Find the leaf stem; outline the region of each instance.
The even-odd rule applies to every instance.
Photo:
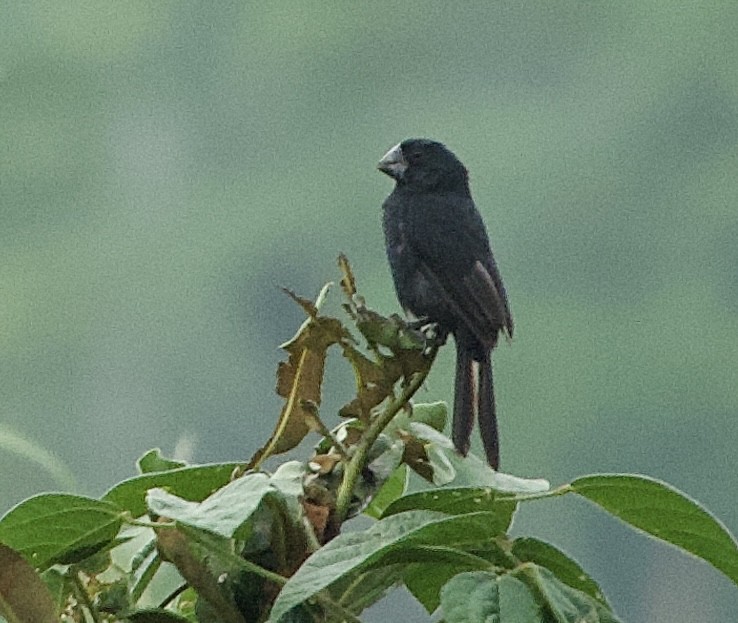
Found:
[[[500,501],[511,502],[521,502],[542,499],[564,495],[572,492],[573,490],[570,484],[564,484],[544,492],[525,494],[516,494],[508,497],[503,494],[498,494],[496,498]]]
[[[95,623],[99,623],[101,621],[100,614],[90,597],[84,584],[81,577],[81,572],[71,567],[69,576],[74,587],[74,592],[78,601],[88,612],[91,618]]]
[[[319,593],[314,596],[314,600],[322,605],[328,612],[332,614],[328,620],[333,620],[352,623],[361,623],[361,620],[350,611],[339,603]]]
[[[426,379],[439,348],[439,344],[434,344],[427,355],[428,359],[427,365],[424,370],[413,375],[398,397],[392,399],[381,414],[371,421],[355,448],[353,456],[345,465],[345,474],[337,492],[335,518],[339,526],[347,517],[353,493],[361,473],[366,464],[368,453],[380,434],[397,413],[406,405],[420,388]]]
[[[233,555],[229,557],[229,562],[238,566],[241,570],[253,573],[282,587],[287,582],[288,578],[267,569],[240,556]],[[196,529],[192,530],[187,530],[187,534],[192,540],[196,542],[204,548],[207,549],[212,547],[211,543],[206,539],[201,538],[200,532]]]

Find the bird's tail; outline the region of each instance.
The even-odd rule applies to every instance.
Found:
[[[478,418],[480,431],[488,463],[494,469],[499,469],[499,442],[494,395],[491,356],[489,352],[485,352],[480,358],[478,352],[474,358],[470,349],[457,343],[457,350],[452,438],[455,447],[464,457],[469,452],[475,414]],[[478,365],[478,374],[475,380],[474,367],[475,359]]]
[[[474,400],[475,392],[473,359],[469,350],[462,344],[457,344],[457,349],[453,419],[452,437],[454,445],[459,452],[465,456],[470,449],[471,437],[475,416]]]
[[[478,370],[478,399],[477,406],[480,431],[488,463],[496,471],[499,467],[499,442],[494,395],[492,366],[490,353],[488,351],[479,363]]]

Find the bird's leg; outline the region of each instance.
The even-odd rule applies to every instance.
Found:
[[[427,316],[410,321],[406,323],[409,329],[421,332],[425,338],[429,346],[443,346],[446,342],[449,332],[443,328],[436,322],[430,321]]]
[[[424,327],[426,327],[432,324],[427,317],[422,317],[409,320],[404,321],[408,329],[418,331],[422,331]]]
[[[442,346],[446,343],[449,333],[450,332],[443,328],[437,323],[430,324],[426,330],[426,336],[428,341],[431,346]]]

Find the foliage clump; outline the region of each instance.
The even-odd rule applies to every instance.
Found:
[[[50,623],[56,621],[210,623],[357,621],[361,612],[396,587],[405,586],[431,614],[440,608],[446,622],[495,621],[538,622],[619,621],[598,585],[573,559],[551,544],[529,537],[510,537],[510,528],[518,505],[550,497],[575,494],[584,497],[635,528],[703,558],[738,584],[738,545],[726,528],[700,505],[664,483],[640,475],[604,474],[586,476],[552,489],[546,480],[523,479],[495,471],[474,455],[462,458],[445,435],[446,404],[416,404],[412,399],[431,369],[439,344],[433,333],[424,333],[395,316],[386,318],[368,308],[360,296],[346,258],[339,258],[347,321],[320,314],[329,287],[323,288],[315,303],[288,292],[308,316],[293,338],[283,345],[288,357],[277,370],[277,392],[285,401],[273,434],[248,463],[190,465],[162,457],[155,449],[138,460],[139,475],[119,483],[98,499],[64,493],[42,494],[23,501],[0,519],[0,615],[12,623]],[[335,346],[353,370],[357,393],[340,411],[342,423],[330,431],[319,416],[327,350]],[[266,459],[297,447],[309,435],[319,436],[310,459],[284,462],[271,474],[261,468]],[[368,528],[343,532],[343,525],[360,513],[374,520]]]

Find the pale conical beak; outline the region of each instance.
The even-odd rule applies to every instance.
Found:
[[[379,162],[377,166],[378,169],[389,176],[397,180],[401,178],[407,168],[408,164],[403,155],[400,145],[400,143],[388,151]]]

